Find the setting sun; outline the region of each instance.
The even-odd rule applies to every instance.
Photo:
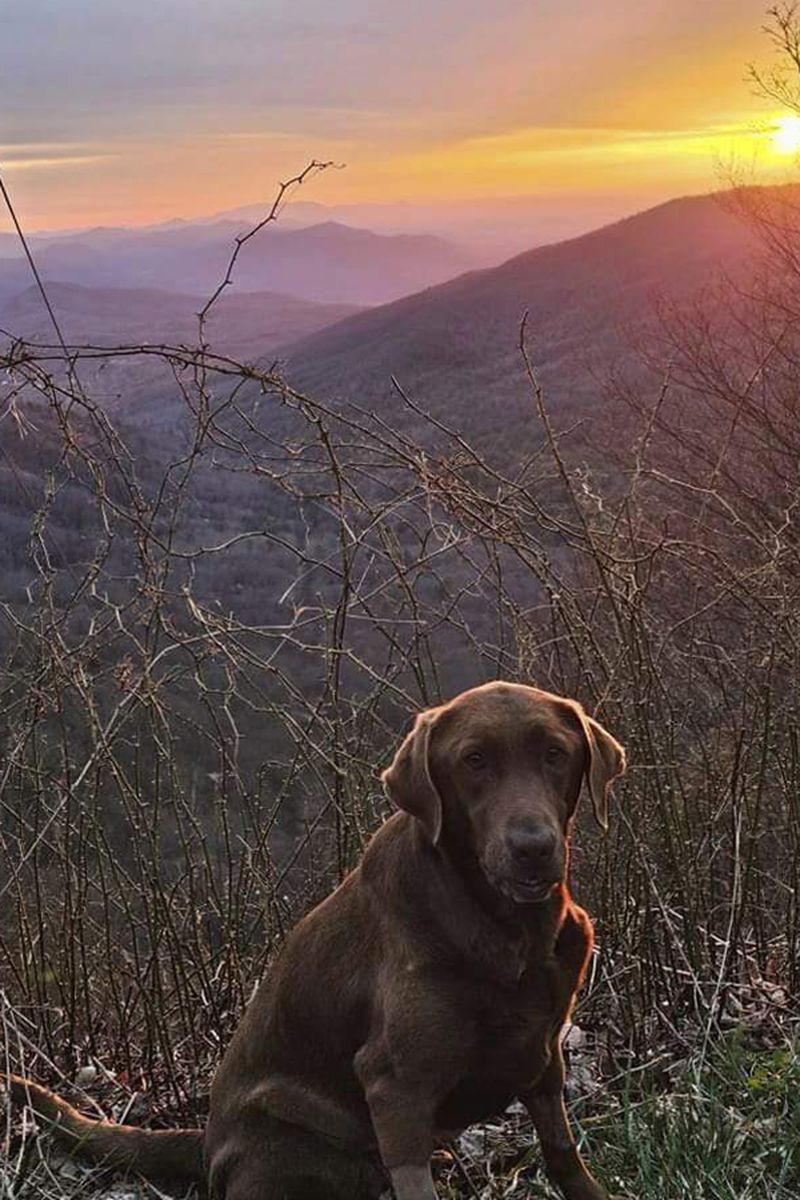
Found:
[[[800,149],[800,116],[790,115],[778,119],[773,127],[772,138],[773,146],[778,152],[786,154],[796,154]]]

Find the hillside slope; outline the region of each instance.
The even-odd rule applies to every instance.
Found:
[[[745,268],[754,248],[752,233],[712,196],[676,200],[573,240],[532,250],[494,268],[470,273],[448,283],[348,319],[284,350],[291,379],[312,394],[351,401],[397,414],[401,405],[390,379],[394,375],[422,406],[480,441],[482,446],[513,444],[513,430],[530,420],[530,399],[518,345],[520,320],[527,311],[530,349],[551,402],[565,419],[586,416],[598,400],[598,388],[590,368],[605,368],[630,354],[629,338],[639,320],[651,315],[657,296],[687,297],[722,269],[735,273]]]
[[[92,288],[81,285],[47,280],[46,291],[69,342],[108,345],[146,343],[181,344],[197,340],[197,313],[205,304],[202,297],[154,289]],[[207,333],[212,344],[228,353],[248,357],[265,355],[285,341],[307,336],[358,311],[354,306],[316,303],[273,292],[231,293],[222,295],[209,314]],[[54,333],[36,285],[30,286],[0,304],[0,328],[31,341],[52,342]]]
[[[421,408],[465,435],[479,451],[504,469],[537,450],[542,440],[518,346],[520,317],[529,311],[529,346],[559,429],[580,422],[580,436],[592,463],[605,463],[604,447],[624,441],[625,431],[609,408],[596,374],[635,360],[630,342],[638,323],[650,317],[656,295],[690,296],[723,267],[729,274],[744,271],[755,247],[749,231],[711,197],[679,200],[574,240],[523,254],[494,269],[474,272],[380,308],[351,315],[300,340],[289,335],[278,348],[265,333],[264,312],[275,305],[273,333],[289,311],[284,298],[226,295],[215,315],[232,338],[259,340],[247,358],[280,357],[290,382],[335,407],[355,403],[384,422],[401,426],[428,447],[434,438],[431,425],[404,406],[391,382],[394,375]],[[318,504],[304,512],[291,491],[267,479],[297,470],[300,491],[318,486],[312,475],[303,477],[304,423],[293,406],[260,399],[259,391],[247,384],[240,399],[258,407],[258,427],[237,428],[231,446],[250,444],[263,470],[240,471],[238,460],[211,459],[197,470],[183,519],[185,543],[222,542],[249,527],[280,528],[283,546],[299,545],[311,536],[322,560],[332,551],[336,525]],[[192,424],[182,383],[159,360],[120,356],[107,364],[81,364],[81,378],[93,396],[127,430],[133,458],[141,461],[156,488],[159,470],[191,444]],[[225,575],[206,574],[202,594],[241,612],[262,615],[283,593],[295,561],[273,549],[267,554],[246,541],[235,545]],[[175,308],[192,299],[148,293],[128,294],[131,327],[141,336],[162,304],[163,328],[182,317]],[[14,522],[13,568],[23,580],[28,549],[24,528],[30,514],[9,486],[9,510],[0,511],[0,532]],[[55,301],[83,296],[87,330],[121,294],[54,289]],[[35,439],[14,441],[10,422],[6,431],[18,470],[34,481],[41,473]],[[35,304],[30,293],[18,301],[21,320]],[[322,325],[322,313],[316,310],[301,315]],[[64,544],[73,509],[64,509]],[[229,383],[215,384],[224,396]]]

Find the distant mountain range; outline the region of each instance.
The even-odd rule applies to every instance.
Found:
[[[425,407],[487,444],[514,442],[513,430],[530,423],[530,404],[518,346],[519,322],[526,311],[531,351],[552,403],[567,420],[598,413],[598,386],[592,370],[631,356],[631,332],[652,309],[656,295],[689,296],[719,269],[738,271],[753,251],[753,234],[718,197],[681,198],[574,239],[522,253],[497,267],[463,272],[463,256],[434,238],[385,237],[331,223],[290,231],[274,226],[245,247],[236,271],[237,286],[224,293],[214,310],[208,332],[218,346],[248,359],[279,354],[296,385],[341,404],[350,400],[395,413],[399,403],[392,375]],[[227,257],[236,223],[228,220],[144,231],[101,229],[55,239],[34,249],[49,291],[70,342],[186,342],[196,337],[196,314],[209,290],[199,284],[221,278],[218,256]],[[0,327],[33,339],[52,340],[48,321],[23,260],[0,260]],[[352,304],[303,299],[300,293],[377,295],[377,277],[390,263],[395,273],[386,289],[398,288],[405,253],[406,284],[423,269],[421,255],[431,249],[430,272],[442,271],[449,260],[458,277],[360,312]],[[255,284],[266,275],[279,277],[287,291],[256,291]],[[121,286],[138,277],[164,279],[162,288]],[[94,283],[62,282],[69,275],[83,275]]]
[[[341,404],[351,400],[394,419],[409,421],[391,381],[393,375],[422,407],[470,437],[483,449],[495,447],[502,456],[519,447],[530,449],[537,435],[518,342],[521,317],[526,313],[530,351],[559,422],[603,420],[603,396],[596,375],[633,358],[632,342],[636,328],[652,317],[657,297],[687,298],[723,268],[730,274],[744,269],[754,250],[753,233],[714,195],[679,199],[577,238],[521,254],[495,268],[471,272],[445,284],[348,318],[285,349],[290,379],[303,389]]]
[[[589,367],[629,353],[628,336],[659,294],[690,295],[720,267],[739,269],[753,249],[752,232],[714,195],[677,199],[577,238],[528,251],[494,268],[466,271],[464,255],[435,237],[386,237],[332,222],[296,229],[269,228],[245,247],[236,268],[236,286],[225,292],[214,309],[210,332],[229,351],[250,357],[279,352],[298,385],[328,397],[396,407],[393,374],[428,407],[480,436],[497,437],[498,424],[530,416],[518,348],[519,319],[527,312],[532,354],[555,405],[580,415],[597,392]],[[235,231],[247,226],[248,209],[240,211],[240,224],[228,218],[142,230],[98,229],[34,243],[36,259],[69,340],[109,342],[183,342],[195,338],[197,311],[223,273]],[[48,340],[52,332],[24,260],[0,258],[0,325],[12,333]],[[448,267],[458,277],[361,311],[352,303],[323,301],[318,297],[339,292],[375,297],[380,291],[378,276],[385,271],[384,291],[405,290],[414,275],[443,273]],[[281,289],[256,290],[257,281],[268,276],[281,281]]]
[[[601,226],[656,203],[658,196],[607,194],[545,194],[454,199],[432,202],[409,201],[389,202],[322,203],[295,195],[280,213],[279,227],[285,231],[333,222],[383,235],[430,235],[467,249],[474,266],[493,266],[531,247],[557,242]],[[271,208],[271,197],[258,202],[195,217],[177,217],[134,229],[115,228],[98,231],[112,238],[124,233],[167,232],[193,227],[234,223],[240,232],[257,224]],[[86,229],[38,231],[30,236],[40,244],[66,237],[84,238]],[[18,253],[15,236],[0,232],[0,257]]]
[[[318,304],[377,305],[447,280],[475,265],[477,259],[462,248],[442,238],[425,235],[385,235],[331,221],[296,228],[278,223],[268,226],[244,246],[236,264],[232,292],[278,292]],[[253,221],[242,218],[204,222],[180,222],[144,229],[99,228],[75,234],[33,236],[30,240],[39,271],[45,279],[97,288],[152,288],[204,297],[210,295],[224,277],[237,237],[251,229]],[[21,247],[10,234],[0,236],[0,302],[11,298],[30,282],[29,270],[21,255]]]
[[[466,247],[477,257],[476,266],[492,266],[534,246],[554,243],[598,227],[650,205],[655,200],[610,194],[588,195],[557,195],[543,194],[512,197],[489,197],[436,202],[350,203],[328,205],[304,199],[294,198],[281,217],[282,223],[299,227],[331,220],[385,234],[433,234]],[[248,205],[214,215],[211,220],[257,220],[264,210],[264,205]]]
[[[749,270],[755,247],[752,231],[712,196],[678,200],[572,240],[519,255],[496,268],[475,271],[385,305],[355,313],[346,306],[327,307],[273,293],[227,293],[214,311],[211,339],[247,360],[278,359],[289,382],[334,409],[356,404],[366,416],[410,431],[422,446],[436,450],[431,425],[404,404],[392,382],[394,376],[419,407],[466,438],[504,470],[539,449],[543,440],[518,346],[521,317],[527,312],[529,347],[558,429],[577,426],[580,448],[595,468],[615,470],[605,451],[624,451],[626,427],[611,408],[601,382],[612,370],[633,371],[644,389],[659,387],[640,365],[633,346],[659,295],[686,301],[721,270],[738,277]],[[156,359],[121,355],[106,364],[81,364],[82,379],[90,394],[123,422],[152,471],[186,448],[186,409],[177,380]],[[193,340],[197,295],[49,284],[49,291],[70,339],[130,343]],[[267,495],[263,481],[209,467],[200,472],[189,512],[196,528],[222,542],[246,527],[245,521],[277,522],[287,545],[311,536],[307,515],[278,488]],[[220,603],[261,615],[281,596],[288,581],[273,564],[268,587],[247,541],[228,577],[237,581],[234,596],[224,578],[207,583]],[[0,463],[0,543],[8,526],[7,554],[21,588],[27,575],[25,520],[10,478],[6,489]],[[0,308],[0,324],[52,340],[36,296],[30,287]],[[42,483],[42,450],[34,436],[18,440],[11,421],[0,426],[3,438],[33,496]],[[276,461],[296,415],[279,404],[270,409],[269,434]],[[333,528],[330,520],[313,534],[325,546]],[[307,232],[325,242],[332,232],[325,226]],[[67,524],[60,533],[62,545],[70,545]]]

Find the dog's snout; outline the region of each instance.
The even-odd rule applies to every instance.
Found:
[[[549,863],[554,856],[557,846],[557,837],[553,830],[543,825],[526,825],[512,828],[508,835],[508,845],[512,858],[517,865],[533,871]]]

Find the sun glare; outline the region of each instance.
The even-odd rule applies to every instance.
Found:
[[[772,142],[775,149],[779,152],[785,154],[797,154],[800,150],[800,116],[791,115],[778,119],[774,124],[772,134]]]

